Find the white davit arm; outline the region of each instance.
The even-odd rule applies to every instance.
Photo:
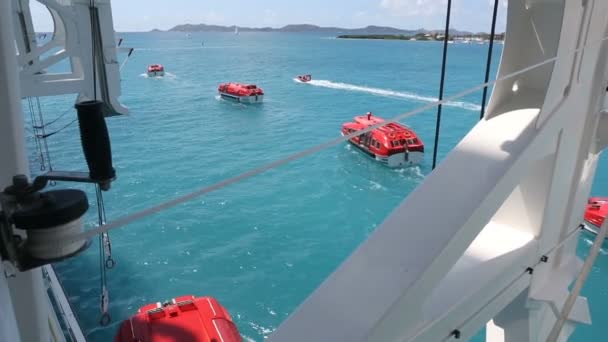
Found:
[[[110,115],[119,114],[127,114],[128,110],[119,102],[120,90],[120,78],[115,35],[113,27],[110,0],[95,0],[95,7],[91,9],[89,0],[38,0],[47,7],[54,21],[54,31],[51,39],[38,47],[29,9],[29,0],[11,0],[16,2],[14,9],[19,20],[14,20],[21,84],[21,96],[46,96],[66,94],[79,94],[79,101],[96,98],[104,102],[110,110]],[[95,45],[96,61],[95,77],[98,82],[93,83],[93,61],[92,50]],[[59,68],[62,72],[49,72],[52,67]]]

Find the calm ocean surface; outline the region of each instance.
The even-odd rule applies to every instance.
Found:
[[[341,40],[307,34],[245,33],[238,35],[217,33],[144,33],[119,35],[127,46],[136,50],[122,71],[122,102],[131,109],[131,115],[108,119],[118,179],[104,196],[109,221],[339,136],[340,124],[366,111],[388,118],[433,101],[437,95],[440,71],[441,43],[428,42]],[[90,341],[110,341],[120,323],[144,304],[187,294],[216,296],[229,310],[247,340],[262,341],[360,244],[431,170],[435,118],[433,110],[407,119],[405,123],[414,128],[426,143],[426,160],[420,167],[393,170],[383,167],[344,143],[112,232],[112,247],[117,266],[108,272],[112,325],[99,327],[99,259],[97,244],[77,258],[55,265]],[[608,322],[608,245],[599,258],[584,291],[589,298],[594,326],[578,328],[571,341],[599,341]],[[487,45],[450,44],[446,92],[447,96],[482,82]],[[439,158],[445,156],[479,119],[479,93],[445,106],[439,145]],[[76,124],[48,138],[54,169],[85,170]],[[263,105],[246,106],[216,99],[217,84],[227,81],[255,82],[267,92]],[[73,106],[73,97],[41,98],[47,122]],[[608,161],[602,160],[592,194],[608,195]],[[169,74],[163,78],[145,78],[147,64],[162,63]],[[90,200],[89,227],[97,223],[93,189],[87,187]],[[579,254],[585,257],[592,242],[592,236],[581,235]],[[49,127],[48,131],[62,127],[75,117],[73,110]],[[311,73],[315,81],[311,84],[294,83],[294,75]],[[32,172],[39,173],[39,162],[29,137]],[[498,44],[495,56],[495,69],[503,46]]]

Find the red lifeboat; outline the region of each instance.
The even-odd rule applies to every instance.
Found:
[[[223,83],[218,86],[218,91],[221,97],[224,98],[234,100],[238,102],[249,103],[257,103],[263,101],[264,93],[262,89],[253,84],[229,83]]]
[[[392,122],[361,135],[350,138],[349,141],[353,145],[382,163],[390,167],[400,167],[422,163],[424,152],[424,145],[422,141],[412,129],[406,126]],[[366,115],[354,117],[354,122],[343,123],[341,131],[342,135],[348,135],[364,129],[370,126],[382,123],[384,119],[373,115],[370,111]]]
[[[312,76],[309,74],[305,74],[307,75],[301,75],[297,76],[297,79],[301,82],[306,83],[311,81],[312,80]]]
[[[160,76],[164,76],[164,68],[162,65],[158,64],[153,64],[148,66],[147,71],[148,76],[153,77]]]
[[[608,214],[608,197],[591,197],[588,201],[585,212],[584,217],[584,225],[583,225],[585,229],[597,234],[606,217]]]
[[[242,342],[242,338],[226,309],[213,298],[209,297],[202,297],[196,298],[190,295],[176,298],[169,302],[163,304],[159,303],[149,304],[141,307],[135,315],[122,323],[114,340],[116,342],[173,342],[177,341],[184,342]]]

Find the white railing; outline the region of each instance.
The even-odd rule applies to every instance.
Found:
[[[53,340],[59,342],[69,341],[74,342],[86,342],[86,339],[81,329],[78,321],[65,294],[65,292],[59,280],[56,275],[52,265],[46,265],[42,267],[44,279],[46,280],[49,297],[49,308],[54,309],[49,316],[49,323]],[[55,315],[52,314],[54,311]]]

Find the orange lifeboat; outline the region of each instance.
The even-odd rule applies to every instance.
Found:
[[[150,77],[164,76],[164,67],[160,64],[151,64],[153,65],[149,65],[147,69],[147,75]]]
[[[223,83],[218,86],[218,92],[222,98],[234,100],[238,102],[247,103],[257,103],[262,102],[264,97],[264,93],[262,89],[253,84],[229,83]]]
[[[412,129],[406,126],[392,122],[385,125],[349,139],[350,143],[365,153],[382,163],[390,167],[400,167],[422,163],[424,153],[424,145],[422,141]],[[353,122],[343,123],[341,131],[343,136],[350,135],[371,126],[385,122],[382,118],[375,116],[370,112],[365,115],[355,117]]]
[[[185,342],[243,342],[241,337],[227,310],[212,297],[202,297],[196,298],[190,295],[176,298],[169,302],[149,304],[141,307],[135,315],[122,323],[114,340],[116,342],[172,342],[176,341]]]

